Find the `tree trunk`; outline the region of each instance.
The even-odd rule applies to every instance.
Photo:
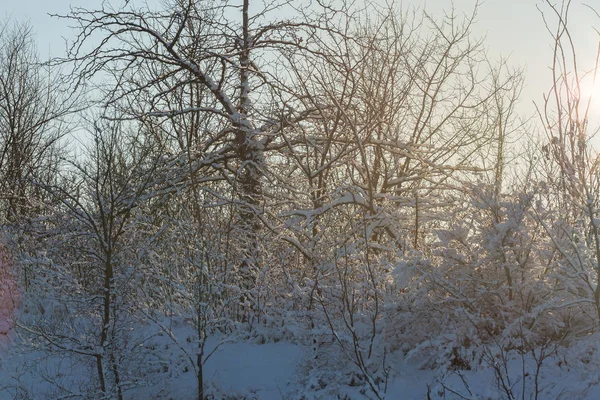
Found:
[[[197,356],[197,374],[198,396],[198,400],[202,400],[204,399],[203,388],[203,370],[202,355],[199,353]]]
[[[251,40],[249,30],[249,0],[244,0],[242,11],[242,40],[240,52],[240,94],[238,110],[240,118],[236,131],[236,138],[237,150],[240,163],[240,174],[238,180],[239,195],[242,202],[240,209],[240,237],[243,248],[240,269],[242,294],[241,303],[253,308],[255,301],[251,292],[255,286],[258,269],[259,248],[258,235],[261,225],[257,213],[262,202],[262,191],[260,179],[260,165],[262,158],[262,151],[258,144],[248,116],[251,103],[250,98],[250,56]],[[242,320],[248,323],[251,319],[247,307],[242,312]]]

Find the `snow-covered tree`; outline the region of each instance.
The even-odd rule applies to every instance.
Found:
[[[68,95],[67,88],[54,68],[44,66],[39,59],[31,26],[27,24],[14,23],[10,21],[0,22],[0,184],[0,213],[3,221],[15,221],[23,216],[35,214],[36,203],[45,199],[46,195],[34,182],[50,183],[54,181],[60,168],[64,145],[60,140],[68,131],[67,116],[75,110],[73,96]]]

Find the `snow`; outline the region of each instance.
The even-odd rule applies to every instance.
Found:
[[[282,392],[289,390],[288,386],[293,382],[297,366],[303,357],[304,349],[300,346],[288,343],[268,343],[263,345],[247,343],[234,343],[224,347],[222,351],[215,353],[207,362],[205,371],[207,379],[219,382],[225,391],[242,393],[246,391],[253,392],[257,398],[268,400],[278,400],[282,398]]]
[[[358,36],[343,34],[342,54],[336,54],[337,22],[313,20],[324,41],[303,22],[260,23],[255,30],[242,27],[248,41],[230,48],[237,23],[221,14],[219,5],[204,17],[191,9],[164,14],[73,10],[68,17],[82,28],[74,52],[99,31],[110,34],[100,46],[75,62],[74,74],[88,78],[116,62],[118,81],[105,99],[110,104],[141,104],[151,95],[149,112],[140,121],[140,138],[94,127],[94,143],[85,162],[72,161],[73,171],[37,185],[50,195],[33,198],[21,226],[6,226],[14,258],[5,257],[0,243],[0,399],[197,399],[199,384],[206,399],[593,399],[600,398],[599,260],[596,181],[576,181],[596,170],[578,166],[580,156],[566,154],[576,145],[555,137],[544,146],[546,166],[531,171],[523,182],[497,179],[486,186],[483,168],[496,151],[490,135],[497,131],[497,116],[510,115],[515,100],[509,94],[521,79],[502,67],[480,82],[476,66],[479,50],[468,41],[469,20],[455,26],[453,14],[437,22],[427,17],[405,33],[395,18]],[[499,131],[496,173],[513,156],[499,152],[509,140]],[[562,194],[553,174],[575,182]],[[106,122],[133,123],[122,128],[134,128],[133,119],[108,118]],[[388,95],[401,86],[403,92],[387,105]],[[270,66],[271,46],[280,57]],[[313,77],[303,65],[319,69]],[[431,27],[432,37],[417,34]],[[25,197],[19,190],[6,198]],[[502,191],[516,185],[514,194]]]
[[[346,379],[353,366],[331,348],[330,358],[314,359],[313,348],[298,343],[282,342],[257,343],[252,338],[237,341],[225,343],[209,358],[204,367],[205,391],[209,398],[245,398],[267,400],[292,399],[327,399],[338,394],[350,399],[374,398],[364,385],[350,384]],[[428,395],[433,399],[488,399],[499,400],[508,398],[507,394],[499,387],[492,367],[484,363],[470,370],[421,369],[419,360],[405,358],[399,351],[390,355],[389,362],[392,367],[385,399],[425,399]],[[0,354],[0,399],[37,398],[57,398],[51,380],[59,380],[64,385],[71,385],[72,392],[77,393],[89,371],[75,358],[45,353],[41,350],[20,348],[13,343],[13,348],[4,348]],[[600,394],[600,349],[597,336],[589,336],[564,351],[561,356],[553,355],[544,364],[539,382],[539,398],[596,399]],[[195,399],[195,379],[193,371],[177,372],[177,349],[166,335],[156,336],[151,346],[157,346],[165,365],[156,374],[162,374],[166,384],[142,385],[126,392],[125,399],[156,398],[182,400]],[[521,358],[513,354],[506,364],[514,398],[520,398],[525,387],[525,398],[534,398],[534,378],[535,362],[531,357]],[[211,350],[218,342],[216,338],[209,338],[206,350]],[[174,331],[179,335],[185,335],[189,327],[181,327]],[[337,377],[340,381],[334,382],[330,377]],[[527,371],[523,381],[523,367]]]

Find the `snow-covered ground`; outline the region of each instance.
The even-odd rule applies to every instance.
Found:
[[[344,358],[333,343],[322,346],[317,355],[311,346],[283,341],[261,343],[255,338],[245,338],[222,343],[204,365],[205,393],[211,399],[229,398],[277,400],[282,399],[320,399],[339,398],[352,399],[375,398],[367,385],[359,379],[352,381],[358,374],[350,360]],[[67,398],[61,390],[61,385],[73,393],[82,392],[91,370],[78,358],[57,353],[51,354],[32,348],[23,348],[12,343],[3,347],[0,360],[0,399],[24,399]],[[420,360],[407,358],[397,353],[389,355],[390,374],[384,397],[390,399],[425,399],[429,396],[433,399],[501,399],[510,398],[495,374],[493,366],[484,362],[470,370],[420,369]],[[588,337],[567,349],[561,349],[545,359],[539,372],[537,399],[600,399],[600,342],[598,337]],[[166,335],[156,335],[141,345],[153,349],[154,359],[147,361],[147,382],[139,381],[124,393],[127,399],[168,399],[179,400],[194,399],[196,395],[196,382],[193,370],[186,366],[181,347]],[[523,358],[512,353],[506,363],[508,373],[503,377],[515,398],[534,399],[536,364],[530,355]],[[211,338],[206,345],[208,351],[214,348],[218,340]],[[181,327],[173,332],[185,339],[186,329]],[[499,358],[497,366],[504,366]]]

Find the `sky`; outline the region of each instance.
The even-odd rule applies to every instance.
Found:
[[[549,68],[552,54],[551,46],[552,42],[550,34],[545,29],[541,15],[537,7],[543,5],[541,0],[486,0],[480,4],[476,23],[473,28],[473,34],[477,37],[485,36],[489,55],[492,59],[509,58],[509,64],[526,68],[526,86],[522,94],[521,106],[527,114],[534,113],[533,101],[541,102],[543,93],[549,89],[551,80]],[[0,8],[0,14],[21,21],[30,21],[38,37],[38,48],[42,57],[49,55],[55,56],[64,54],[64,38],[72,37],[73,33],[64,21],[48,16],[49,13],[63,14],[68,12],[70,5],[94,8],[101,4],[101,0],[18,0],[4,3]],[[574,35],[584,64],[591,68],[600,37],[592,28],[596,27],[600,31],[600,19],[579,1],[573,1],[570,27]],[[439,15],[453,4],[457,13],[471,13],[475,0],[425,0],[402,0],[403,6],[422,6],[434,15]],[[598,93],[599,101],[594,105],[597,109],[596,113],[600,117],[600,93]],[[600,90],[600,84],[596,90],[589,87],[588,91]],[[599,0],[585,0],[592,4]]]

